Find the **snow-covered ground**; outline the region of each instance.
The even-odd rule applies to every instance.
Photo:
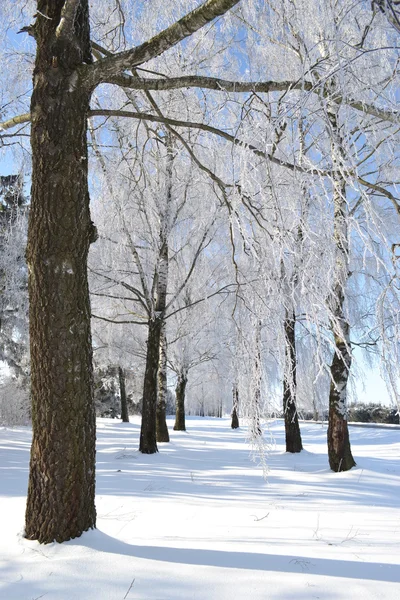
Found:
[[[271,424],[271,431],[277,443],[267,458],[271,469],[267,481],[263,481],[261,469],[250,458],[244,430],[231,431],[228,419],[189,418],[187,433],[171,432],[171,444],[160,444],[160,454],[147,456],[137,453],[139,420],[129,424],[103,419],[98,422],[97,485],[98,529],[70,542],[43,546],[25,540],[22,535],[28,468],[30,431],[24,428],[0,429],[0,600],[189,600],[249,600],[374,599],[398,600],[400,595],[400,430],[351,428],[352,450],[359,466],[347,473],[334,474],[328,470],[326,451],[326,425],[302,424],[305,451],[299,455],[284,454],[282,421]]]

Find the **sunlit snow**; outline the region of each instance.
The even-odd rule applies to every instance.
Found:
[[[97,483],[98,529],[68,543],[43,545],[25,540],[22,535],[28,471],[30,430],[26,428],[0,429],[0,560],[0,598],[6,600],[187,600],[192,598],[204,600],[310,600],[317,598],[328,600],[397,600],[400,596],[400,429],[351,427],[352,449],[358,466],[347,473],[331,473],[327,465],[326,426],[313,424],[301,425],[305,451],[298,455],[284,454],[282,421],[270,425],[277,444],[268,457],[270,472],[266,482],[257,464],[251,461],[244,430],[231,431],[229,419],[187,418],[188,433],[174,432],[170,421],[171,444],[160,444],[160,454],[150,456],[138,454],[139,419],[130,424],[104,419],[98,420]]]

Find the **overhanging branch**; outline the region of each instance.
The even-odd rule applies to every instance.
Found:
[[[97,61],[92,65],[85,68],[88,83],[93,88],[105,81],[116,73],[121,73],[126,70],[130,70],[162,54],[212,21],[217,17],[223,15],[241,0],[208,0],[175,23],[149,40],[134,48]]]
[[[165,91],[186,88],[195,88],[208,89],[221,92],[238,93],[262,93],[300,91],[312,92],[326,96],[326,91],[322,90],[312,82],[300,80],[294,81],[249,81],[251,82],[226,80],[219,78],[193,75],[189,76],[169,78],[138,78],[123,74],[111,76],[103,82],[137,90],[158,91]],[[344,104],[353,108],[358,111],[395,124],[400,124],[400,112],[383,109],[372,104],[346,97],[337,94],[331,99],[337,104]]]

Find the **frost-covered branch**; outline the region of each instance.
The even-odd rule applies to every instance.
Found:
[[[322,177],[332,175],[332,171],[312,168],[308,169],[299,165],[287,162],[276,157],[272,154],[261,150],[250,144],[222,130],[206,124],[187,121],[183,121],[166,117],[161,117],[148,113],[119,110],[93,109],[88,112],[90,117],[102,116],[107,117],[115,116],[131,118],[147,121],[156,122],[170,125],[174,127],[184,127],[190,129],[196,129],[208,132],[218,136],[238,146],[249,150],[257,156],[269,160],[273,163],[291,170]]]
[[[163,31],[141,45],[134,48],[97,61],[94,65],[87,67],[86,77],[93,88],[102,83],[109,77],[126,70],[130,70],[160,55],[197,31],[238,4],[240,0],[208,0]]]

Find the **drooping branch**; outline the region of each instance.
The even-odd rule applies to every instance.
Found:
[[[273,163],[291,170],[311,175],[315,175],[323,177],[332,175],[332,171],[320,169],[309,169],[280,159],[267,152],[263,151],[248,143],[222,130],[206,124],[187,121],[182,121],[165,117],[160,117],[153,114],[129,111],[117,110],[89,110],[88,117],[94,117],[99,116],[110,117],[114,116],[119,117],[133,118],[146,121],[150,121],[170,125],[174,127],[182,127],[202,130],[220,137],[238,146],[248,149],[256,155],[262,158],[270,160]]]

